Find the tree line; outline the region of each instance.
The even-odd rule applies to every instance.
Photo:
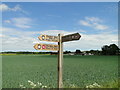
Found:
[[[112,44],[108,45],[103,45],[105,46],[101,47],[101,50],[92,50],[84,52],[87,54],[98,55],[120,55],[120,51],[119,47],[115,44]],[[77,51],[74,53],[78,54],[82,53],[80,54],[84,53],[79,50],[75,50]]]
[[[111,44],[109,45],[105,45],[101,47],[101,50],[92,50],[86,51],[82,51],[78,49],[77,50],[73,52],[69,51],[64,51],[64,54],[68,54],[73,53],[76,55],[84,55],[85,54],[90,55],[88,54],[95,55],[120,55],[120,51],[119,47],[115,44]],[[10,53],[15,54],[50,54],[54,55],[55,53],[55,55],[59,53],[57,52],[28,52],[30,51],[22,52],[14,52],[11,51],[7,52],[0,52],[3,54],[12,54]]]
[[[94,50],[84,51],[84,52],[78,49],[74,52],[69,51],[65,51],[64,54],[75,53],[73,54],[80,55],[120,55],[120,51],[119,47],[115,44],[111,44],[109,45],[105,45],[101,47],[101,50]]]

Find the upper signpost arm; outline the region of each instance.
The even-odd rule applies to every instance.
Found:
[[[71,34],[63,36],[62,37],[62,42],[72,41],[75,40],[79,40],[81,36],[79,33],[73,33],[75,34]]]

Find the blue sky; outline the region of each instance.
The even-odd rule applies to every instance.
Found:
[[[119,0],[4,0],[1,2],[119,2]]]
[[[22,50],[29,51],[37,51],[33,49],[33,45],[40,42],[37,37],[41,34],[57,35],[59,33],[67,34],[71,33],[78,32],[82,35],[81,40],[77,41],[69,42],[64,44],[64,50],[70,50],[74,51],[75,49],[86,50],[97,49],[101,50],[101,46],[108,44],[108,45],[113,43],[117,44],[118,40],[117,41],[118,25],[118,6],[117,8],[118,3],[116,2],[101,2],[103,3],[97,2],[68,2],[57,2],[59,3],[51,2],[44,2],[46,3],[40,2],[23,2],[15,3],[11,2],[6,2],[1,4],[2,8],[2,24],[3,24],[2,28],[2,32],[3,32],[1,36],[3,39],[3,51],[11,51],[9,50],[18,51],[24,51]],[[41,42],[44,43],[49,43],[47,42]],[[52,43],[55,44],[57,43]]]

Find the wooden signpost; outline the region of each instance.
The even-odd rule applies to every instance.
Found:
[[[63,58],[63,42],[71,41],[75,40],[79,40],[81,36],[79,33],[76,33],[72,34],[63,36],[62,34],[58,34],[58,36],[43,35],[41,35],[37,38],[39,38],[39,40],[44,41],[54,42],[58,42],[58,45],[47,44],[43,44],[39,43],[40,44],[35,44],[34,47],[36,50],[51,50],[58,51],[58,88],[62,88],[63,87],[62,76],[62,72]]]
[[[62,88],[63,84],[62,79],[62,73],[63,59],[63,45],[62,38],[62,34],[58,34],[59,40],[58,44],[59,48],[58,53],[58,88]]]

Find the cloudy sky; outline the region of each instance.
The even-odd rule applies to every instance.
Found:
[[[57,43],[38,41],[38,36],[42,34],[53,35],[57,36],[58,34],[59,33],[63,33],[65,35],[77,32],[81,34],[81,39],[78,41],[65,42],[64,45],[64,50],[69,50],[74,51],[77,49],[79,49],[83,51],[86,50],[92,50],[90,49],[98,50],[96,49],[101,50],[102,45],[108,45],[113,43],[118,44],[118,11],[117,2],[95,2],[65,2],[48,2],[30,2],[5,2],[1,4],[0,5],[0,12],[2,12],[2,27],[0,27],[0,31],[2,31],[2,34],[0,34],[0,40],[2,37],[2,47],[2,51],[38,51],[33,48],[33,47],[36,43],[40,43],[57,44]]]

